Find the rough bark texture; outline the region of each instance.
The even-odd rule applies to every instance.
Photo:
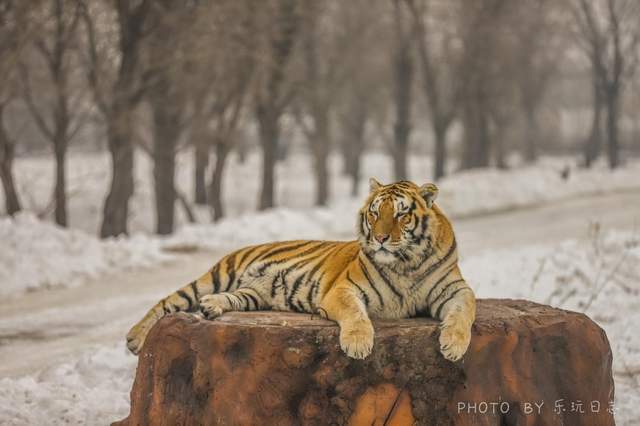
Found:
[[[470,348],[463,361],[453,364],[439,354],[437,321],[425,318],[375,322],[376,338],[373,354],[365,360],[353,360],[343,355],[338,344],[338,328],[332,323],[309,315],[267,312],[226,314],[212,323],[186,314],[170,315],[159,322],[151,331],[140,355],[136,379],[131,393],[132,405],[129,417],[116,425],[276,424],[517,425],[614,425],[613,416],[607,410],[614,395],[610,348],[604,331],[586,316],[524,301],[480,299]],[[582,413],[571,411],[571,403],[582,402]],[[564,411],[554,412],[557,400],[562,400]],[[599,413],[594,413],[592,401],[600,401]],[[540,413],[533,403],[542,403]]]
[[[14,143],[10,138],[4,126],[3,115],[5,106],[0,103],[0,180],[4,191],[5,207],[7,215],[13,215],[22,209],[17,192],[13,172],[13,162],[15,154],[15,147]]]

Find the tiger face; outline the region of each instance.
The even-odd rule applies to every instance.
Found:
[[[430,248],[433,234],[437,226],[437,218],[433,203],[437,196],[438,190],[436,186],[430,183],[420,186],[408,181],[403,181],[387,185],[383,185],[371,177],[370,182],[370,194],[365,204],[359,213],[358,239],[364,251],[377,262],[384,264],[420,262],[427,254]]]

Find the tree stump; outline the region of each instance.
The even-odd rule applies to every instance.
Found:
[[[614,425],[610,404],[614,397],[611,350],[604,331],[583,314],[560,310],[526,301],[486,299],[480,300],[470,348],[463,359],[455,364],[445,360],[439,352],[437,321],[426,318],[374,322],[376,335],[373,353],[365,360],[349,359],[339,349],[337,325],[312,315],[271,312],[228,313],[213,322],[187,314],[168,315],[152,329],[141,353],[131,397],[131,413],[117,425],[269,425],[273,424],[432,425]]]

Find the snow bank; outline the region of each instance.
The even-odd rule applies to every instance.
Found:
[[[170,256],[161,252],[161,241],[140,235],[129,238],[113,239],[102,241],[82,231],[64,229],[48,222],[41,221],[29,213],[23,213],[13,218],[0,218],[0,296],[14,295],[25,291],[60,286],[77,286],[94,279],[99,275],[135,267],[148,266],[170,259]]]
[[[623,168],[612,171],[602,165],[588,170],[574,167],[569,169],[569,175],[565,180],[561,176],[561,172],[567,165],[558,159],[547,158],[538,164],[511,170],[483,169],[466,171],[449,176],[440,183],[440,203],[452,216],[464,216],[508,209],[588,195],[593,195],[640,188],[640,163],[632,163]]]
[[[92,425],[107,424],[125,417],[129,410],[129,391],[131,387],[137,359],[126,352],[119,344],[118,347],[97,347],[81,355],[77,360],[45,370],[34,376],[28,376],[15,379],[9,378],[0,379],[0,425],[51,425],[74,424]]]
[[[640,239],[637,234],[626,232],[612,232],[604,234],[595,226],[590,238],[583,240],[573,240],[551,245],[544,245],[490,252],[462,260],[462,270],[479,297],[526,298],[564,308],[585,312],[605,329],[613,349],[616,392],[615,412],[618,424],[640,424],[640,338],[636,331],[640,318],[640,286]],[[0,424],[100,424],[123,418],[128,413],[128,393],[132,384],[136,358],[125,354],[122,347],[103,346],[82,355],[76,360],[45,371],[35,376],[0,380]]]

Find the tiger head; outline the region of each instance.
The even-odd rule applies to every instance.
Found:
[[[378,263],[385,264],[391,264],[399,262],[411,263],[420,261],[427,254],[438,226],[438,218],[436,214],[434,202],[438,193],[438,189],[435,184],[430,183],[420,186],[408,181],[402,181],[384,186],[375,179],[370,178],[370,193],[365,204],[359,212],[358,239],[364,252]]]

